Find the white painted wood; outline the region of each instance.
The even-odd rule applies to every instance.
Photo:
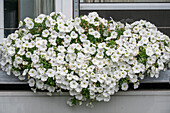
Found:
[[[80,10],[169,10],[170,8],[170,3],[84,3],[80,4]]]
[[[67,93],[65,93],[62,95],[55,94],[54,96],[50,97],[46,96],[45,93],[40,92],[37,94],[33,94],[32,92],[26,91],[1,91],[0,94],[0,113],[169,113],[170,111],[170,103],[169,105],[170,99],[170,91],[168,90],[155,90],[153,91],[136,91],[120,92],[113,96],[112,97],[111,101],[107,103],[103,102],[97,102],[93,103],[95,104],[94,108],[89,108],[84,105],[82,106],[69,107],[66,103],[67,99],[69,99],[69,97]]]
[[[55,0],[55,12],[62,12],[62,0]]]
[[[61,12],[67,17],[64,19],[68,20],[66,19],[73,18],[73,0],[55,0],[55,11],[57,12]]]
[[[4,37],[4,28],[3,30],[4,26],[4,0],[0,0],[0,42],[2,42],[2,40]]]
[[[63,5],[62,9],[63,7],[63,13],[66,17],[66,19],[73,18],[73,0],[62,0],[63,2],[62,7]]]

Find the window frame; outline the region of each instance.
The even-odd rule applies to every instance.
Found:
[[[27,84],[26,79],[25,81],[21,81],[16,77],[13,75],[7,75],[6,72],[5,72],[0,69],[0,84]],[[5,0],[0,0],[0,43],[4,42],[2,41],[6,39],[4,34],[4,30],[7,29],[19,29],[17,28],[5,28],[4,17],[4,5],[5,1],[4,3]],[[18,22],[20,21],[19,19],[21,19],[21,14],[25,12],[23,12],[20,10],[22,9],[21,6],[22,5],[21,2],[23,1],[19,0],[18,1]],[[42,13],[40,12],[35,12],[34,10],[34,15],[32,16],[40,15],[37,13]],[[39,8],[35,10],[39,10],[38,11],[42,9],[40,7],[36,7]],[[38,0],[36,0],[37,3]],[[35,5],[33,7],[35,8]],[[35,4],[35,2],[33,3]],[[26,16],[25,14],[24,16]]]
[[[108,3],[80,3],[80,0],[55,0],[55,12],[62,12],[67,18],[65,19],[71,18],[75,18],[73,17],[79,16],[80,9],[81,10],[91,10],[98,7],[98,9],[102,10],[101,9],[105,10],[105,7],[107,10],[107,7],[105,6],[109,5],[109,7],[113,10],[121,10],[122,7],[124,11],[127,7],[128,10],[141,10],[142,6],[144,8],[142,9],[149,10],[147,9],[148,7],[151,11],[154,7],[155,8],[158,10],[162,10],[162,8],[165,9],[170,10],[170,3]],[[165,71],[167,72],[161,72],[161,75],[165,75],[157,79],[156,78],[152,78],[148,77],[141,81],[141,83],[169,83],[170,79],[170,70]],[[0,41],[1,43],[3,39],[6,39],[1,35],[4,35],[4,0],[0,0]],[[3,75],[0,78],[0,80],[3,76],[7,76],[6,79],[10,79],[12,81],[0,81],[0,84],[27,84],[27,82],[25,81],[21,81],[16,77],[11,77],[14,75],[10,76],[6,75],[6,73],[0,70],[0,76]],[[152,8],[150,7],[152,4],[156,4]],[[160,6],[157,5],[159,4]],[[135,7],[133,6],[136,5]],[[139,6],[141,7],[136,7]],[[68,8],[65,8],[66,7]]]
[[[72,3],[76,2],[77,4],[78,0],[54,0],[54,4],[55,12],[62,12],[67,18],[65,19],[69,18],[73,18],[73,8],[74,10],[73,6],[74,4]],[[7,75],[6,72],[5,72],[1,70],[0,71],[0,84],[16,84],[20,85],[23,84],[27,84],[26,79],[25,81],[21,81],[16,77],[12,75]],[[4,28],[5,30],[4,25],[4,0],[0,0],[0,43],[7,38],[4,37]],[[39,11],[34,12],[34,16],[40,15],[39,14],[41,9],[39,6],[37,10]],[[21,12],[23,11],[20,11],[21,8],[20,3],[17,5],[19,6],[18,9],[19,7],[19,13],[23,13]],[[38,3],[41,2],[37,0],[36,2]],[[19,17],[18,17],[19,20],[21,18]],[[18,0],[18,2],[21,1],[19,0]],[[19,16],[22,15],[20,14],[19,14]],[[35,6],[34,7],[35,9]],[[68,8],[65,8],[66,7]]]

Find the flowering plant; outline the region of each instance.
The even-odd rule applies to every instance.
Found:
[[[47,90],[49,95],[56,91],[61,91],[61,89],[68,90],[70,95],[74,97],[67,102],[70,106],[79,103],[81,105],[82,101],[91,100],[90,105],[93,100],[102,101],[109,101],[111,96],[120,89],[123,90],[127,90],[129,82],[134,84],[134,89],[138,88],[139,80],[144,78],[146,74],[152,77],[159,77],[159,70],[166,70],[170,59],[170,38],[159,31],[158,31],[156,26],[144,20],[137,21],[131,24],[123,24],[119,22],[105,20],[104,18],[99,17],[96,12],[89,13],[88,17],[85,15],[64,21],[64,16],[60,13],[53,13],[48,16],[41,13],[37,18],[33,19],[27,17],[19,25],[19,30],[16,30],[15,33],[10,34],[7,38],[1,45],[0,51],[1,55],[1,60],[0,62],[2,70],[6,71],[8,75],[13,74],[21,80],[28,78],[29,86],[33,88],[34,92],[36,89]]]

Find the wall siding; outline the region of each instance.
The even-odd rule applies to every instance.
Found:
[[[54,94],[54,96],[50,97],[46,96],[45,93],[32,94],[34,93],[26,91],[12,91],[7,92],[1,91],[0,94],[0,113],[169,113],[170,111],[170,103],[169,105],[170,99],[170,91],[166,91],[158,90],[156,91],[136,91],[120,92],[113,96],[112,97],[111,101],[107,103],[101,102],[95,102],[95,107],[93,108],[89,108],[84,105],[82,106],[69,107],[66,103],[67,99],[69,99],[68,93],[64,93],[63,95]]]

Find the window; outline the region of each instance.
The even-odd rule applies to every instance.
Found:
[[[134,21],[142,19],[147,20],[153,23],[157,26],[160,31],[170,36],[170,21],[169,23],[170,17],[170,0],[80,0],[80,15],[88,14],[89,12],[96,11],[102,17],[108,19],[111,17],[116,21],[120,21],[124,23],[129,22],[127,23],[131,23]],[[160,83],[158,82],[164,83],[168,83],[169,81],[170,74],[170,70],[168,70],[164,72],[163,71],[160,73],[160,77],[158,79],[154,78],[147,77],[143,82],[144,83]]]
[[[17,17],[19,17],[18,12],[18,8],[19,10],[18,5],[18,0],[12,0],[14,1],[6,0],[5,0],[4,5],[4,29],[5,27],[4,32],[4,37],[7,37],[8,35],[9,34],[13,32],[14,32],[14,31],[17,27],[19,18]]]
[[[82,15],[90,13],[88,12],[96,11],[100,14],[99,15],[105,18],[110,19],[110,15],[113,19],[117,21],[128,22],[132,22],[136,20],[143,19],[149,20],[150,21],[156,25],[159,29],[161,31],[166,34],[170,36],[170,21],[169,23],[170,15],[170,0],[70,0],[15,0],[0,0],[0,41],[9,34],[17,29],[19,20],[23,20],[25,17],[29,17],[33,18],[42,13],[48,14],[53,11],[60,12],[61,12],[66,15],[67,18],[74,17],[79,14]],[[0,84],[4,83],[7,84],[23,84],[23,82],[21,82],[14,76],[7,76],[5,72],[1,71],[0,72]],[[169,70],[165,72],[161,72],[161,77],[160,75],[159,79],[149,78],[145,79],[144,82],[162,82],[166,83],[169,82],[170,70]],[[79,1],[80,1],[80,7],[79,5]],[[150,3],[145,3],[145,2],[149,2]]]
[[[33,18],[37,16],[42,13],[47,14],[49,14],[54,11],[54,1],[56,0],[0,0],[0,41],[2,41],[2,39],[6,37],[11,33],[15,31],[18,27],[18,24],[20,20],[24,20],[25,17],[28,17]],[[5,74],[7,73],[0,70],[0,84],[25,84],[25,82],[21,82],[14,76],[8,76]]]
[[[1,6],[2,9],[3,7],[3,12],[1,8],[1,12],[4,13],[0,15],[3,15],[4,19],[2,20],[0,21],[3,23],[3,27],[2,25],[0,26],[2,31],[4,31],[4,35],[3,35],[1,30],[1,37],[7,37],[8,35],[16,30],[18,26],[18,24],[20,20],[24,20],[25,17],[28,17],[33,18],[38,15],[42,13],[47,14],[52,13],[50,12],[54,11],[54,0],[5,0],[1,0],[0,2],[3,2],[0,4]],[[4,23],[3,21],[4,20]]]

